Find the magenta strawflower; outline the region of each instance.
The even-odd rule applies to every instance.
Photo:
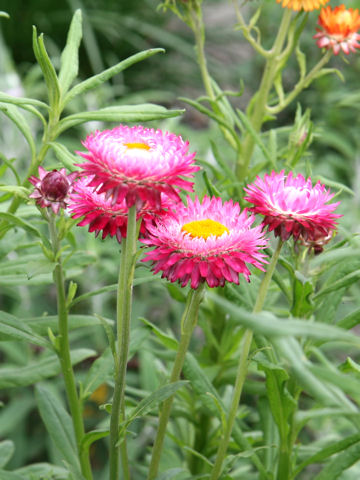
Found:
[[[50,207],[56,215],[61,208],[66,208],[68,197],[71,191],[73,183],[78,176],[78,172],[73,172],[67,175],[66,173],[66,169],[47,171],[40,165],[38,169],[39,173],[39,179],[33,175],[29,178],[29,182],[35,186],[34,192],[29,195],[30,198],[36,199],[36,204],[43,208]]]
[[[171,216],[165,216],[156,220],[156,226],[148,226],[149,238],[140,240],[147,245],[156,248],[145,253],[146,257],[143,261],[151,261],[153,273],[163,272],[161,277],[166,278],[172,282],[179,281],[183,287],[190,282],[191,287],[195,289],[202,283],[206,281],[210,287],[224,286],[225,282],[239,283],[239,274],[243,275],[249,281],[250,272],[247,264],[252,264],[263,271],[264,255],[261,250],[268,244],[261,230],[261,226],[251,228],[255,216],[248,216],[246,209],[240,212],[239,204],[228,201],[222,203],[222,199],[205,197],[201,203],[197,198],[193,201],[188,197],[186,206],[178,203],[175,213]]]
[[[280,236],[282,240],[286,240],[291,236],[310,246],[320,245],[330,238],[336,226],[336,221],[341,215],[333,213],[340,202],[327,204],[333,196],[319,181],[313,186],[310,178],[306,179],[300,174],[294,177],[292,171],[286,176],[283,170],[279,173],[273,172],[269,175],[265,174],[264,179],[257,177],[254,183],[249,185],[245,189],[247,195],[244,199],[255,205],[250,210],[265,216],[263,222],[264,226],[268,226],[268,231],[274,231],[275,236]]]
[[[111,130],[98,131],[88,136],[82,144],[88,149],[87,153],[78,152],[87,162],[78,165],[82,168],[81,174],[87,176],[93,176],[90,186],[99,188],[97,193],[106,193],[107,197],[112,197],[113,203],[121,203],[124,199],[128,207],[136,204],[138,209],[145,202],[159,207],[161,203],[161,193],[164,193],[174,200],[179,201],[178,187],[191,192],[193,183],[183,177],[193,177],[193,173],[200,168],[193,164],[195,153],[188,153],[189,144],[180,137],[170,133],[138,126],[130,127],[121,125]]]
[[[97,237],[101,231],[103,240],[108,235],[115,236],[120,243],[122,238],[126,238],[128,213],[128,208],[124,199],[121,203],[113,203],[111,198],[106,198],[106,193],[98,193],[97,189],[89,186],[93,177],[79,179],[74,185],[69,201],[68,209],[71,213],[73,218],[85,217],[76,225],[81,226],[85,226],[89,225],[89,233],[94,232]],[[163,195],[161,208],[145,203],[137,213],[137,219],[142,218],[140,229],[140,235],[146,235],[148,226],[154,223],[155,218],[165,214],[169,214],[168,208],[174,204]]]

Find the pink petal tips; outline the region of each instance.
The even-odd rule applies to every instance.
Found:
[[[88,186],[97,188],[97,194],[105,193],[107,198],[111,198],[113,203],[121,204],[124,200],[128,207],[135,205],[139,208],[145,203],[151,204],[160,207],[161,201],[161,193],[165,193],[169,198],[179,202],[178,188],[181,188],[188,191],[192,191],[192,182],[182,177],[190,177],[200,168],[193,164],[195,153],[188,153],[189,144],[180,137],[170,133],[138,126],[130,127],[121,125],[111,130],[98,131],[87,137],[83,144],[88,149],[86,153],[78,152],[86,161],[78,165],[82,168],[81,175],[93,177]]]
[[[156,225],[148,227],[149,237],[140,241],[155,249],[145,253],[146,257],[143,261],[151,261],[154,274],[162,270],[162,277],[166,278],[172,282],[179,281],[184,287],[190,282],[191,288],[196,289],[200,283],[206,282],[211,287],[224,286],[226,281],[239,284],[239,274],[243,275],[249,281],[250,272],[248,267],[249,263],[262,270],[265,256],[261,251],[267,244],[260,227],[251,227],[254,220],[254,216],[249,216],[246,210],[240,211],[239,205],[230,201],[222,202],[221,198],[213,198],[205,197],[201,203],[197,197],[193,202],[188,196],[187,206],[178,203],[175,214],[169,216],[165,216],[156,220]]]
[[[111,198],[107,198],[105,193],[98,193],[99,188],[90,187],[93,177],[79,179],[75,184],[69,200],[69,204],[68,208],[74,219],[84,217],[78,224],[78,226],[89,226],[89,232],[94,232],[97,237],[101,231],[103,240],[108,236],[115,236],[120,244],[122,238],[126,237],[128,213],[128,208],[124,199],[121,203],[113,203]],[[147,235],[147,231],[148,225],[152,225],[157,217],[169,213],[166,209],[172,204],[163,193],[162,195],[160,208],[152,205],[147,202],[142,205],[141,209],[137,211],[137,219],[142,218],[140,229],[140,235]]]
[[[264,179],[257,177],[256,181],[245,188],[247,195],[244,199],[255,205],[249,209],[264,216],[263,225],[268,227],[269,231],[274,231],[275,236],[280,236],[282,240],[286,240],[291,236],[310,246],[319,247],[331,238],[336,225],[336,221],[341,215],[333,213],[340,202],[327,204],[333,196],[319,181],[314,187],[310,178],[306,180],[302,175],[293,176],[292,171],[286,176],[284,171],[277,173],[273,171],[270,175],[265,174]]]

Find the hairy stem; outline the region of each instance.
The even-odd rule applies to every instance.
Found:
[[[115,364],[115,383],[111,416],[110,423],[110,453],[109,457],[110,467],[110,480],[118,480],[120,471],[120,455],[124,480],[130,480],[130,471],[128,461],[126,441],[126,435],[119,445],[118,444],[119,440],[118,436],[120,421],[125,421],[125,394],[126,372],[130,339],[130,328],[132,304],[132,296],[137,240],[136,211],[136,207],[132,206],[129,210],[128,216],[127,235],[126,242],[123,238],[123,241],[117,295],[117,356]]]
[[[59,338],[58,355],[64,380],[67,399],[72,419],[80,462],[82,473],[87,480],[92,480],[92,472],[87,450],[82,449],[82,441],[85,433],[84,428],[81,403],[77,391],[75,377],[71,362],[68,329],[68,311],[66,303],[66,298],[64,276],[61,261],[59,254],[60,247],[60,243],[56,227],[56,215],[49,211],[49,225],[50,235],[56,266],[53,275],[57,292],[57,308],[58,316]]]
[[[225,429],[219,445],[214,466],[209,480],[216,480],[219,478],[226,455],[239,404],[243,386],[246,378],[247,373],[248,357],[252,343],[253,335],[251,330],[247,329],[244,334],[242,344],[242,348],[239,360],[236,379],[232,398]],[[252,313],[258,313],[262,310],[268,290],[269,285],[277,263],[283,243],[280,238],[277,248],[274,253],[270,264],[260,286],[256,302]]]
[[[188,295],[186,306],[181,322],[182,328],[181,336],[179,345],[169,382],[173,383],[179,380],[181,372],[192,334],[197,322],[198,312],[201,301],[203,297],[203,293],[204,285],[195,290],[191,289]],[[152,456],[148,476],[148,480],[154,480],[157,475],[168,422],[174,397],[174,395],[164,401],[161,409],[157,433],[153,448]]]

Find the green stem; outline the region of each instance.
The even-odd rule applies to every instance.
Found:
[[[58,354],[64,379],[66,393],[73,424],[82,473],[87,480],[92,480],[92,476],[91,467],[87,451],[82,448],[82,441],[85,433],[84,429],[81,404],[78,395],[75,377],[71,362],[69,338],[68,333],[68,312],[66,304],[66,298],[64,276],[61,261],[59,254],[60,247],[60,243],[56,227],[56,216],[51,212],[49,212],[49,228],[54,257],[56,265],[53,275],[57,291],[57,307],[58,317],[59,337]]]
[[[29,177],[33,175],[37,175],[39,165],[41,165],[45,157],[47,152],[50,148],[49,143],[55,139],[53,132],[54,132],[58,121],[58,116],[54,117],[54,115],[50,115],[48,125],[44,133],[42,141],[42,145],[40,149],[39,153],[36,158],[32,158],[29,168],[22,183],[22,186],[27,186]],[[8,208],[8,213],[15,213],[19,207],[22,202],[23,204],[23,199],[17,196],[13,198],[13,199]],[[6,225],[1,227],[0,239],[3,238],[6,233],[10,227],[7,228]]]
[[[328,50],[323,56],[320,60],[306,76],[298,82],[293,90],[277,105],[271,107],[267,107],[267,111],[272,114],[276,114],[282,111],[286,107],[300,94],[303,89],[308,87],[322,67],[328,63],[332,55],[332,50]]]
[[[120,456],[121,454],[123,476],[124,480],[130,480],[130,472],[127,453],[126,437],[121,441],[120,446],[117,445],[119,440],[118,436],[120,421],[125,420],[125,394],[126,372],[129,349],[133,283],[137,242],[136,207],[132,206],[129,210],[128,215],[127,236],[126,240],[122,239],[122,250],[117,295],[117,347],[118,355],[115,362],[115,383],[111,416],[110,423],[110,450],[109,454],[110,470],[110,480],[118,480],[120,471]]]
[[[194,327],[196,326],[199,308],[203,295],[204,284],[197,289],[191,289],[188,295],[185,310],[181,322],[181,337],[170,378],[169,383],[173,383],[179,380]],[[168,422],[174,397],[174,395],[164,401],[161,409],[157,433],[153,448],[152,456],[148,476],[148,480],[154,480],[157,475]]]
[[[244,383],[247,373],[248,357],[252,343],[253,335],[251,330],[247,329],[244,334],[237,372],[235,384],[225,430],[218,447],[215,463],[209,480],[217,480],[220,476],[223,464],[225,458],[236,416]],[[277,263],[283,243],[281,239],[279,239],[278,245],[274,253],[268,268],[264,276],[260,286],[256,302],[252,313],[258,313],[262,310],[268,290],[269,285]]]
[[[238,21],[240,25],[242,31],[245,38],[258,53],[267,59],[271,55],[271,51],[264,49],[258,41],[252,36],[251,32],[252,28],[246,24],[241,12],[238,4],[238,0],[232,0]]]
[[[281,59],[279,59],[291,21],[292,13],[292,9],[285,9],[276,39],[271,50],[269,51],[262,78],[259,89],[253,100],[249,119],[254,130],[258,134],[264,121],[266,112],[268,99],[270,91],[273,85],[274,79],[278,69],[278,65]],[[241,163],[237,165],[237,174],[239,179],[242,180],[246,177],[248,168],[255,144],[255,139],[249,131],[245,136],[243,144]]]
[[[191,27],[194,33],[196,47],[197,59],[201,75],[205,90],[210,100],[213,112],[222,118],[225,117],[217,104],[216,96],[212,85],[211,78],[208,70],[205,52],[204,48],[205,44],[205,29],[203,21],[201,9],[198,10],[191,18]],[[238,150],[238,145],[236,141],[226,128],[220,125],[219,126],[225,138],[232,147],[233,149]]]

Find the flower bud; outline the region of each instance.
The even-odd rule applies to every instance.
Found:
[[[74,180],[78,176],[77,171],[67,175],[65,169],[57,170],[55,169],[49,172],[44,169],[40,165],[39,170],[39,178],[32,176],[29,178],[29,182],[35,186],[35,191],[28,197],[36,199],[36,204],[43,208],[47,207],[51,207],[54,213],[57,214],[61,208],[66,208],[66,202],[68,195],[71,191]]]
[[[64,200],[70,188],[70,184],[66,176],[57,170],[53,170],[45,175],[45,177],[43,178],[41,187],[44,195],[49,201],[56,201],[58,202]]]

